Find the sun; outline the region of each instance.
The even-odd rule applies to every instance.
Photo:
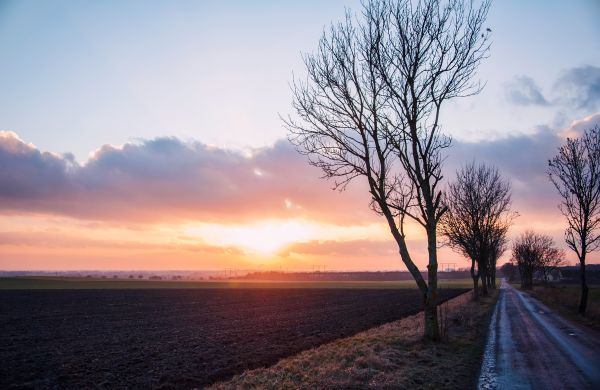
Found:
[[[269,219],[243,225],[228,225],[205,223],[198,223],[186,226],[182,229],[186,236],[200,240],[209,245],[213,246],[238,248],[247,254],[263,258],[276,256],[281,249],[295,243],[305,243],[319,241],[377,240],[387,235],[387,227],[380,223],[350,226],[344,225],[329,224],[303,219]]]
[[[200,236],[203,240],[212,245],[225,246],[234,246],[256,255],[267,256],[275,255],[277,251],[289,244],[300,241],[309,240],[315,236],[314,228],[309,224],[301,221],[291,220],[281,221],[273,220],[247,225],[238,225],[234,226],[220,225],[205,225],[189,228],[187,232]]]
[[[228,228],[226,241],[228,241],[233,245],[240,247],[260,255],[273,255],[284,246],[300,239],[301,240],[310,234],[308,227],[296,222],[291,222],[268,222],[250,226]]]

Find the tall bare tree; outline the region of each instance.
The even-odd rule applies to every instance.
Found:
[[[474,9],[470,1],[456,0],[441,2],[437,0],[372,0],[364,2],[362,14],[355,18],[348,12],[344,21],[331,27],[322,37],[316,52],[303,56],[308,75],[305,81],[295,80],[292,86],[293,104],[297,117],[286,120],[291,140],[301,153],[308,155],[310,163],[322,169],[325,177],[335,180],[335,188],[342,190],[355,178],[363,178],[368,185],[372,209],[384,217],[397,244],[401,259],[414,278],[423,296],[425,311],[425,338],[439,340],[439,329],[437,317],[437,224],[445,211],[441,201],[440,183],[442,179],[443,150],[450,146],[450,139],[441,134],[439,119],[442,105],[447,99],[479,93],[482,85],[472,80],[478,66],[488,53],[488,35],[483,26],[489,7],[489,0],[484,0],[480,7]],[[419,224],[426,230],[428,243],[428,278],[425,282],[406,245],[405,226],[406,216]]]
[[[533,278],[535,271],[542,271],[545,265],[552,264],[559,262],[564,258],[564,252],[555,247],[554,241],[550,236],[536,233],[530,230],[522,234],[513,244],[512,253],[513,251],[513,262],[517,264],[521,279],[521,287],[525,289],[531,289],[533,286]]]
[[[548,172],[550,179],[555,186],[562,198],[562,202],[559,206],[560,210],[567,220],[568,226],[565,232],[565,237],[568,247],[576,253],[580,263],[581,297],[578,310],[580,314],[585,315],[588,297],[588,288],[586,280],[586,255],[600,247],[600,129],[597,125],[586,131],[580,139],[567,139],[566,145],[560,147],[558,155],[549,161],[549,167]]]
[[[471,276],[473,280],[475,301],[479,296],[479,281],[481,277],[482,295],[488,295],[488,285],[491,281],[491,267],[495,278],[495,261],[504,251],[507,231],[515,215],[510,212],[511,196],[511,187],[508,181],[502,178],[498,169],[481,164],[470,163],[458,171],[456,180],[449,185],[444,201],[448,209],[441,222],[440,231],[450,247],[471,260]]]

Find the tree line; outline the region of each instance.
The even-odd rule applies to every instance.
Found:
[[[451,146],[451,138],[441,131],[442,108],[448,100],[477,95],[484,85],[476,79],[478,66],[489,56],[491,29],[484,26],[491,0],[483,0],[477,5],[467,0],[364,0],[361,14],[347,12],[345,19],[324,31],[316,50],[303,55],[306,77],[294,79],[291,85],[293,114],[284,119],[290,139],[300,153],[307,156],[309,163],[321,169],[325,178],[332,180],[335,189],[344,190],[351,181],[360,180],[367,184],[371,209],[385,221],[396,244],[400,259],[411,274],[421,292],[424,306],[424,337],[435,341],[440,339],[438,319],[438,245],[441,241],[470,259],[475,296],[487,294],[489,288],[496,288],[496,263],[508,248],[507,232],[516,215],[511,209],[511,184],[501,176],[497,168],[473,162],[460,169],[455,180],[444,187],[443,170],[446,150]],[[566,185],[572,171],[562,165],[572,163],[570,154],[588,150],[569,140],[566,147],[550,164],[550,177],[566,200],[561,209],[566,216],[585,215],[587,222],[569,224],[568,246],[571,240],[583,265],[587,253],[598,245],[598,238],[592,234],[597,225],[597,194],[573,195],[587,178]],[[421,226],[427,237],[427,278],[423,276],[414,261],[407,243],[405,226],[409,220]],[[582,214],[575,206],[581,199],[595,198]],[[522,252],[516,251],[518,239],[513,245],[513,257],[520,258]],[[588,135],[582,143],[589,144],[593,137]]]
[[[475,300],[479,295],[477,280],[481,279],[482,294],[487,295],[488,287],[495,288],[495,273],[497,259],[508,249],[506,235],[512,220],[518,214],[510,212],[510,184],[501,177],[497,169],[482,164],[478,165],[472,163],[457,172],[457,179],[449,185],[444,197],[448,210],[441,222],[441,231],[449,246],[471,260],[471,275],[473,279]],[[557,155],[549,160],[547,174],[562,198],[559,208],[566,220],[565,241],[568,247],[575,252],[580,264],[580,279],[581,289],[579,313],[585,315],[589,291],[586,280],[586,255],[600,247],[600,128],[596,125],[586,130],[580,138],[567,138],[565,145],[559,147]],[[519,272],[522,288],[529,289],[533,287],[534,274],[538,273],[542,280],[548,281],[551,271],[565,263],[565,252],[557,247],[552,237],[529,230],[516,237],[512,245],[512,263]]]

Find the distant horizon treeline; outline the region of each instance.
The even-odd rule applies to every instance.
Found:
[[[224,270],[166,270],[162,271],[142,270],[124,270],[120,271],[108,270],[72,271],[16,270],[6,271],[0,270],[0,277],[62,277],[85,278],[152,280],[227,280],[232,279],[288,281],[314,280],[327,281],[389,281],[412,280],[412,277],[408,271],[391,271],[387,270],[361,271],[329,270],[299,271],[226,269]],[[471,278],[467,267],[440,272],[441,279],[456,279]],[[579,274],[579,265],[567,265],[556,268],[562,272],[565,279],[577,278]],[[588,264],[587,269],[591,283],[600,283],[600,264]],[[501,267],[498,267],[499,275],[502,278]],[[423,270],[420,272],[425,276],[427,271]]]

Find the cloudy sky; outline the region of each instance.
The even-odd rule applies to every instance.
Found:
[[[343,193],[336,192],[285,140],[286,133],[278,116],[290,113],[292,74],[303,75],[300,53],[313,51],[325,26],[342,18],[345,6],[359,11],[359,1],[177,1],[173,2],[65,1],[44,2],[0,0],[0,265],[0,269],[202,269],[247,268],[308,270],[317,264],[330,269],[404,269],[382,220],[370,212],[363,182],[355,182]],[[479,77],[488,84],[479,96],[448,102],[442,115],[443,130],[455,138],[445,171],[448,178],[466,161],[483,161],[497,166],[513,185],[513,209],[519,213],[511,237],[530,227],[553,236],[561,246],[565,224],[557,208],[559,200],[545,173],[546,165],[564,139],[600,121],[600,3],[594,0],[563,1],[557,0],[495,1],[486,24],[493,30],[491,55],[480,68]],[[411,225],[408,240],[418,265],[425,265],[423,232]],[[467,265],[465,260],[445,248],[441,250],[441,261]],[[592,254],[592,262],[600,262],[600,254]]]

